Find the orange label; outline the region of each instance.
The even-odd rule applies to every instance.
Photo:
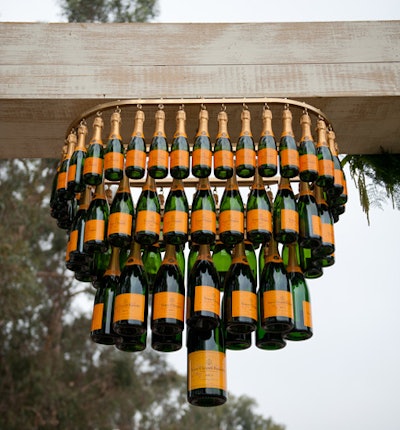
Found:
[[[171,170],[172,168],[180,166],[187,167],[189,166],[189,152],[185,150],[172,150],[170,154],[170,166]]]
[[[319,160],[318,161],[318,172],[319,176],[325,175],[330,176],[334,176],[334,165],[332,160],[321,159]]]
[[[68,178],[67,182],[70,182],[75,180],[76,172],[76,164],[72,164],[74,165],[70,165],[68,169]]]
[[[232,317],[247,317],[257,321],[257,296],[255,293],[248,291],[232,291]]]
[[[259,150],[258,151],[258,165],[260,166],[265,164],[272,165],[276,165],[277,163],[277,150],[273,148],[263,148]]]
[[[312,328],[311,306],[310,302],[306,301],[303,301],[303,316],[304,324],[307,328],[308,327]]]
[[[163,230],[164,234],[171,232],[182,232],[186,234],[188,231],[188,216],[187,212],[174,210],[175,211],[169,211],[164,213],[163,226]]]
[[[331,243],[334,244],[334,228],[332,224],[328,223],[321,223],[321,233],[323,242],[327,243]]]
[[[239,149],[236,153],[236,166],[241,166],[239,165],[247,164],[255,166],[256,164],[256,160],[255,151],[251,149],[247,148],[241,148],[243,149]]]
[[[84,175],[89,174],[95,174],[102,175],[103,173],[103,166],[104,162],[103,158],[97,157],[88,157],[90,158],[86,158],[84,165]]]
[[[131,235],[132,229],[132,215],[127,213],[119,212],[111,213],[109,217],[108,228],[108,236],[118,233],[122,234]]]
[[[73,230],[70,234],[68,245],[69,249],[69,253],[77,250],[78,240],[78,230]]]
[[[279,153],[281,166],[285,166],[290,165],[299,166],[299,155],[297,150],[295,149],[282,149]]]
[[[214,154],[214,168],[220,167],[225,166],[223,167],[233,168],[233,152],[228,150],[219,150],[221,151],[216,151]]]
[[[212,211],[208,210],[197,210],[191,213],[191,232],[202,230],[216,232],[216,213]]]
[[[184,295],[180,293],[174,292],[159,292],[154,294],[153,299],[153,312],[152,319],[154,320],[167,318],[176,319],[180,321],[184,321]]]
[[[209,167],[211,167],[212,161],[212,154],[211,150],[207,149],[200,148],[195,150],[194,150],[192,154],[192,165],[194,166],[201,165]]]
[[[137,166],[143,168],[145,168],[146,160],[146,154],[145,152],[140,150],[132,149],[127,152],[126,157],[126,167]]]
[[[104,168],[105,170],[110,169],[118,169],[123,170],[124,166],[124,155],[118,152],[109,152],[104,155]]]
[[[319,216],[317,215],[312,215],[312,225],[313,233],[316,235],[321,236],[321,221]]]
[[[65,261],[68,262],[70,258],[70,238],[67,243],[66,251],[65,256]]]
[[[66,188],[67,182],[66,184],[67,179],[67,175],[66,172],[61,172],[58,174],[57,181],[57,190]]]
[[[105,221],[103,220],[89,220],[85,222],[84,243],[92,240],[103,241],[105,236]]]
[[[202,311],[206,311],[214,313],[218,315],[220,314],[220,291],[216,288],[209,286],[196,286],[195,291],[194,310],[195,312]]]
[[[342,171],[339,169],[334,169],[334,183],[337,184],[342,184],[343,178]]]
[[[246,217],[247,227],[247,231],[258,230],[265,230],[272,231],[272,215],[270,211],[266,209],[252,209],[247,212]]]
[[[195,351],[188,354],[188,390],[190,391],[203,388],[214,388],[224,390],[226,390],[226,360],[225,353],[218,351],[209,351],[203,350],[201,351]]]
[[[296,210],[288,209],[282,209],[281,212],[281,228],[284,230],[293,230],[297,232],[298,232],[299,228],[299,218],[298,213]]]
[[[159,235],[160,229],[160,214],[154,211],[150,211],[142,210],[137,213],[136,226],[136,233],[142,231],[148,231],[155,232]]]
[[[100,303],[94,305],[92,316],[91,331],[100,330],[102,327],[102,322],[104,306],[104,303]]]
[[[302,172],[308,170],[318,171],[318,159],[316,155],[314,154],[304,154],[299,157],[299,161],[300,171]]]
[[[164,150],[152,149],[149,154],[148,168],[159,166],[166,167],[168,167],[168,152]]]
[[[235,231],[244,232],[244,214],[240,211],[232,210],[221,211],[219,217],[219,227],[220,233],[227,231]]]
[[[291,293],[286,291],[272,290],[263,293],[264,318],[275,317],[282,317],[293,318],[293,314],[292,297]]]
[[[144,321],[145,309],[145,296],[141,294],[133,293],[124,293],[116,296],[115,300],[114,309],[113,322],[129,320],[135,320]]]

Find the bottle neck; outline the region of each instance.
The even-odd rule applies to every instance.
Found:
[[[111,129],[109,138],[112,139],[117,139],[121,140],[120,131],[121,117],[119,113],[118,112],[114,112],[111,116]]]
[[[255,169],[254,181],[253,182],[251,189],[254,190],[265,190],[264,183],[262,178],[258,171],[258,169]]]
[[[138,136],[136,137],[143,137],[144,133],[143,132],[143,128],[145,117],[145,115],[143,111],[142,110],[138,110],[135,115],[134,130],[133,128],[132,137]]]
[[[122,179],[120,181],[119,186],[117,192],[120,193],[124,192],[124,193],[128,192],[129,194],[130,190],[129,179],[125,173],[124,171]]]
[[[229,138],[228,129],[227,130],[228,117],[226,112],[225,111],[221,111],[218,115],[218,130],[217,139],[222,137],[227,138]]]
[[[155,129],[154,136],[160,136],[165,137],[165,112],[160,109],[156,112],[155,117]]]
[[[143,263],[141,253],[141,245],[133,239],[132,241],[130,253],[129,257],[126,264],[129,265],[139,265],[143,266]]]
[[[330,150],[332,155],[337,157],[338,155],[338,154],[335,142],[335,133],[333,130],[329,130],[327,134],[328,144]]]
[[[245,254],[245,245],[244,241],[242,241],[235,245],[232,256],[232,264],[235,263],[240,263],[249,265]]]
[[[317,129],[318,137],[317,146],[327,146],[327,139],[326,141],[327,136],[326,131],[326,125],[324,121],[322,120],[318,120],[317,125]]]
[[[238,184],[236,174],[233,174],[232,177],[228,178],[226,182],[225,190],[227,191],[231,191],[234,190],[238,191]]]
[[[312,139],[311,128],[311,121],[310,116],[306,113],[305,113],[301,116],[300,121],[300,123],[302,131],[302,135],[301,140],[307,140],[309,141],[314,139]]]
[[[151,191],[155,192],[156,190],[156,188],[155,179],[148,174],[146,180],[145,184],[143,186],[142,190],[145,191]]]
[[[76,134],[73,133],[69,134],[67,141],[68,143],[66,158],[66,159],[70,159],[75,149],[75,147],[77,143],[77,138]]]
[[[326,206],[327,204],[324,196],[323,189],[317,185],[315,185],[314,188],[314,196],[318,205],[324,205]]]
[[[166,249],[163,261],[162,260],[162,264],[167,265],[165,264],[172,265],[177,265],[176,253],[176,249],[175,245],[171,244],[166,244]]]
[[[272,113],[270,109],[264,109],[262,118],[263,124],[263,126],[261,134],[263,136],[269,135],[274,136],[272,129]]]
[[[88,130],[86,126],[87,125],[81,124],[78,129],[78,144],[76,148],[74,149],[77,150],[86,151],[85,141]]]
[[[177,113],[176,120],[176,131],[174,135],[174,139],[175,138],[179,136],[187,137],[185,126],[186,120],[186,114],[184,110],[180,109]]]
[[[81,195],[81,197],[79,203],[79,210],[87,210],[89,206],[91,198],[91,190],[90,186],[86,186],[85,190]]]
[[[104,181],[101,182],[101,183],[96,186],[95,191],[93,198],[93,200],[97,199],[101,199],[105,200],[106,198],[105,194]]]
[[[310,188],[309,183],[304,181],[300,181],[299,189],[300,195],[301,196],[309,195],[313,195],[313,194]]]
[[[199,180],[197,189],[200,190],[210,190],[210,185],[208,177],[204,178],[200,178]]]
[[[244,109],[241,114],[242,129],[241,130],[240,136],[252,136],[250,124],[251,117],[250,115],[250,111],[246,109]]]
[[[196,136],[209,136],[208,128],[208,124],[209,118],[208,111],[205,109],[201,109],[199,115],[199,123],[198,130]]]
[[[282,136],[290,136],[294,137],[292,126],[292,114],[290,110],[288,109],[284,109],[282,116]]]
[[[120,252],[118,247],[112,247],[112,250],[110,262],[108,267],[104,275],[105,276],[110,276],[114,275],[115,276],[119,276],[120,274],[119,251]]]
[[[278,249],[278,243],[272,236],[271,238],[268,247],[265,247],[264,252],[265,263],[272,262],[280,263],[282,262],[282,258],[280,256]]]
[[[197,259],[200,260],[207,260],[212,261],[212,259],[210,249],[210,245],[206,244],[202,244],[200,245],[199,246],[199,251]]]
[[[297,255],[296,246],[295,244],[291,244],[289,245],[288,246],[289,252],[289,256],[287,268],[286,267],[287,272],[291,273],[292,272],[301,272],[301,269],[299,265]]]
[[[183,183],[182,179],[174,178],[172,182],[171,189],[171,191],[175,191],[179,190],[183,191],[184,189]]]
[[[290,183],[290,179],[285,177],[281,177],[279,184],[278,190],[282,190],[286,189],[292,191],[291,185]]]
[[[93,125],[93,133],[92,138],[90,143],[93,144],[98,143],[102,143],[102,139],[101,135],[104,125],[104,123],[101,117],[99,117],[99,116],[95,118]]]

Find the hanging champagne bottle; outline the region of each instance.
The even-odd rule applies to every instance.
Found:
[[[310,189],[308,182],[300,181],[300,195],[297,203],[299,218],[299,239],[298,241],[300,246],[313,249],[320,247],[322,242],[321,233],[321,221],[319,215],[318,207],[312,191]]]
[[[213,262],[210,252],[210,246],[206,244],[201,244],[198,256],[189,274],[186,307],[186,322],[188,326],[198,329],[204,329],[208,330],[217,327],[220,322],[220,286],[218,274]]]
[[[163,221],[163,237],[165,242],[177,245],[186,243],[188,238],[188,218],[189,208],[187,199],[181,179],[175,179],[174,177],[171,188],[166,200]]]
[[[300,140],[298,149],[299,157],[299,176],[301,181],[310,182],[314,182],[318,177],[318,163],[317,154],[314,142],[312,137],[311,130],[311,120],[306,110],[304,112],[300,119],[300,123],[302,131],[302,135]]]
[[[184,244],[182,245],[175,245],[176,255],[177,263],[183,277],[185,276],[185,257],[184,250],[185,246]]]
[[[282,177],[289,178],[293,178],[299,174],[299,155],[297,146],[294,137],[292,126],[292,113],[287,106],[283,111],[282,118],[283,126],[279,147],[279,153],[280,173]]]
[[[108,232],[107,236],[109,244],[122,248],[129,248],[132,238],[132,229],[134,214],[134,207],[130,189],[129,180],[125,173],[122,178],[111,205],[108,226]]]
[[[331,152],[328,145],[327,140],[327,133],[325,121],[320,118],[317,122],[317,131],[318,133],[317,148],[316,148],[318,160],[318,177],[316,181],[316,185],[326,188],[330,188],[334,183],[334,164]]]
[[[111,257],[111,247],[108,247],[107,251],[105,252],[96,251],[91,255],[91,259],[90,272],[92,279],[92,284],[95,289],[100,288],[103,276],[109,265]]]
[[[68,178],[67,182],[68,194],[72,196],[76,193],[80,193],[84,191],[86,186],[84,182],[83,173],[84,165],[87,153],[87,150],[85,145],[85,141],[88,131],[86,124],[86,122],[82,121],[78,128],[78,143],[71,157],[68,170]]]
[[[146,168],[146,148],[143,130],[143,126],[145,119],[145,113],[140,109],[138,109],[135,115],[134,128],[127,148],[125,172],[129,179],[140,179],[144,177]]]
[[[62,205],[62,203],[59,199],[57,195],[57,189],[58,177],[62,163],[66,156],[67,150],[67,146],[66,143],[63,147],[61,154],[61,158],[57,164],[56,171],[56,172],[53,178],[52,185],[50,200],[50,216],[53,218],[57,219],[58,215],[58,213]]]
[[[216,268],[219,275],[220,281],[221,293],[223,290],[223,286],[226,275],[232,262],[232,259],[229,248],[221,241],[216,241],[212,255],[213,262]]]
[[[93,125],[93,134],[88,147],[85,161],[83,171],[84,182],[88,185],[94,186],[98,185],[102,182],[103,178],[104,160],[104,151],[102,139],[102,132],[104,125],[103,119],[101,118],[101,114],[99,113],[94,120]]]
[[[223,180],[232,177],[234,164],[233,159],[233,155],[232,146],[228,132],[227,125],[228,121],[228,117],[226,112],[224,108],[218,115],[218,133],[216,138],[216,142],[214,148],[214,174],[217,179]]]
[[[186,179],[189,175],[189,146],[185,126],[186,118],[186,114],[182,106],[178,111],[176,117],[176,129],[171,147],[170,158],[170,173],[173,178],[180,179]]]
[[[173,336],[183,331],[184,325],[184,305],[185,297],[184,278],[178,265],[176,254],[175,245],[171,244],[167,244],[164,258],[156,277],[153,293],[151,326],[152,332],[161,335]]]
[[[193,198],[191,217],[191,239],[198,244],[210,244],[215,241],[216,231],[216,208],[215,201],[212,195],[208,178],[200,178],[198,186]]]
[[[288,178],[281,177],[278,190],[275,199],[273,207],[273,217],[274,239],[281,243],[291,243],[297,241],[299,230],[299,216],[297,210],[297,206],[291,186]]]
[[[68,181],[68,171],[71,158],[74,152],[75,146],[77,142],[77,138],[75,133],[71,132],[67,139],[67,151],[63,160],[60,168],[58,173],[57,180],[56,197],[58,201],[66,200],[72,198],[73,194],[68,193],[68,187],[67,189]]]
[[[187,394],[188,402],[193,405],[198,406],[208,407],[221,405],[226,402],[227,397],[226,374],[226,358],[224,341],[221,326],[211,330],[196,330],[192,328],[188,328],[187,341]]]
[[[210,138],[208,130],[208,121],[209,119],[208,112],[203,105],[199,114],[199,124],[193,147],[192,158],[192,174],[196,177],[200,178],[204,178],[208,177],[211,173],[212,161],[212,151]]]
[[[108,141],[104,153],[104,174],[106,179],[110,181],[119,181],[122,179],[124,170],[124,149],[120,133],[121,117],[119,108],[118,107],[111,116],[111,129]]]
[[[137,203],[137,209],[135,231],[135,240],[144,245],[150,245],[158,241],[160,232],[160,223],[161,219],[160,210],[160,204],[156,188],[154,179],[148,174],[146,182],[143,187]]]
[[[241,114],[242,127],[237,144],[236,149],[236,174],[240,177],[244,178],[248,178],[254,176],[256,165],[256,155],[254,142],[251,131],[250,124],[250,118],[251,120],[250,111],[245,107],[244,107]]]
[[[321,260],[313,256],[312,253],[313,250],[309,248],[298,246],[299,254],[300,266],[302,270],[304,277],[311,279],[315,279],[321,277],[323,274],[323,270],[321,264]]]
[[[277,147],[274,135],[272,129],[272,113],[270,109],[266,106],[264,106],[262,120],[263,118],[263,128],[261,134],[260,140],[259,140],[257,156],[258,158],[258,172],[260,176],[265,177],[271,177],[277,175]]]
[[[188,269],[187,273],[188,277],[198,257],[199,253],[199,249],[200,249],[199,245],[192,242],[190,246],[190,249],[188,257]]]
[[[115,299],[113,321],[113,328],[116,333],[122,336],[141,336],[146,332],[147,328],[148,296],[148,288],[146,275],[140,252],[140,244],[133,240],[130,255],[122,271],[119,283],[115,292]]]
[[[155,244],[145,246],[142,256],[143,263],[144,265],[148,283],[149,293],[152,294],[155,280],[158,271],[161,265],[162,260],[160,247],[158,242],[154,243]]]
[[[315,184],[314,192],[318,209],[321,225],[321,239],[322,241],[321,246],[312,250],[313,257],[322,257],[327,256],[334,253],[335,249],[334,232],[333,219],[328,206],[324,197],[324,193],[322,188],[316,185]]]
[[[330,128],[327,134],[328,145],[331,153],[334,166],[334,180],[332,186],[326,188],[325,191],[329,197],[336,197],[340,196],[343,192],[344,187],[343,182],[344,181],[342,168],[338,155],[335,139],[335,132]]]
[[[168,148],[165,131],[165,113],[162,106],[160,106],[155,115],[155,129],[150,147],[148,165],[148,174],[155,179],[161,179],[166,177],[168,173]]]

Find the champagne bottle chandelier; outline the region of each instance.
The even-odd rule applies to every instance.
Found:
[[[200,406],[215,406],[226,402],[226,349],[239,350],[249,348],[254,342],[257,348],[271,350],[283,348],[287,341],[306,340],[312,336],[311,302],[306,280],[320,277],[335,260],[334,225],[344,211],[347,200],[346,180],[338,157],[338,148],[332,124],[322,111],[303,102],[282,98],[247,98],[249,99],[122,100],[99,105],[83,113],[69,125],[53,186],[50,209],[59,227],[67,231],[66,267],[73,272],[77,280],[91,283],[96,289],[90,335],[95,342],[110,345],[127,352],[141,351],[146,348],[148,333],[152,349],[170,353],[182,348],[182,334],[186,327],[188,402]],[[134,126],[130,137],[121,137],[121,116]],[[241,125],[241,131],[231,140],[229,130],[232,118]],[[110,116],[108,138],[103,141],[104,117]],[[144,139],[145,122],[151,125],[152,137]],[[191,200],[185,195],[188,188],[196,189]],[[258,128],[259,138],[254,140],[252,130]],[[94,123],[89,141],[88,122]],[[244,186],[251,189],[243,201]],[[170,190],[165,201],[164,189]],[[274,197],[272,189],[278,186]]]

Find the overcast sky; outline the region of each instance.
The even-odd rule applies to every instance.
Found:
[[[260,351],[255,346],[244,352],[228,352],[228,389],[237,395],[247,394],[257,399],[260,412],[287,426],[287,430],[400,430],[399,398],[400,376],[400,338],[398,334],[400,297],[399,267],[400,213],[389,204],[382,210],[372,208],[370,228],[360,207],[357,193],[347,171],[349,186],[349,202],[346,212],[335,226],[336,242],[336,265],[325,270],[324,277],[309,282],[314,324],[314,337],[308,341],[288,344],[285,349],[275,352]],[[400,20],[400,0],[362,1],[287,0],[283,2],[272,2],[261,0],[161,0],[157,22],[236,22],[374,20]],[[56,0],[0,0],[0,21],[35,21],[56,22],[62,20]],[[170,355],[175,365],[186,373],[186,350]]]

